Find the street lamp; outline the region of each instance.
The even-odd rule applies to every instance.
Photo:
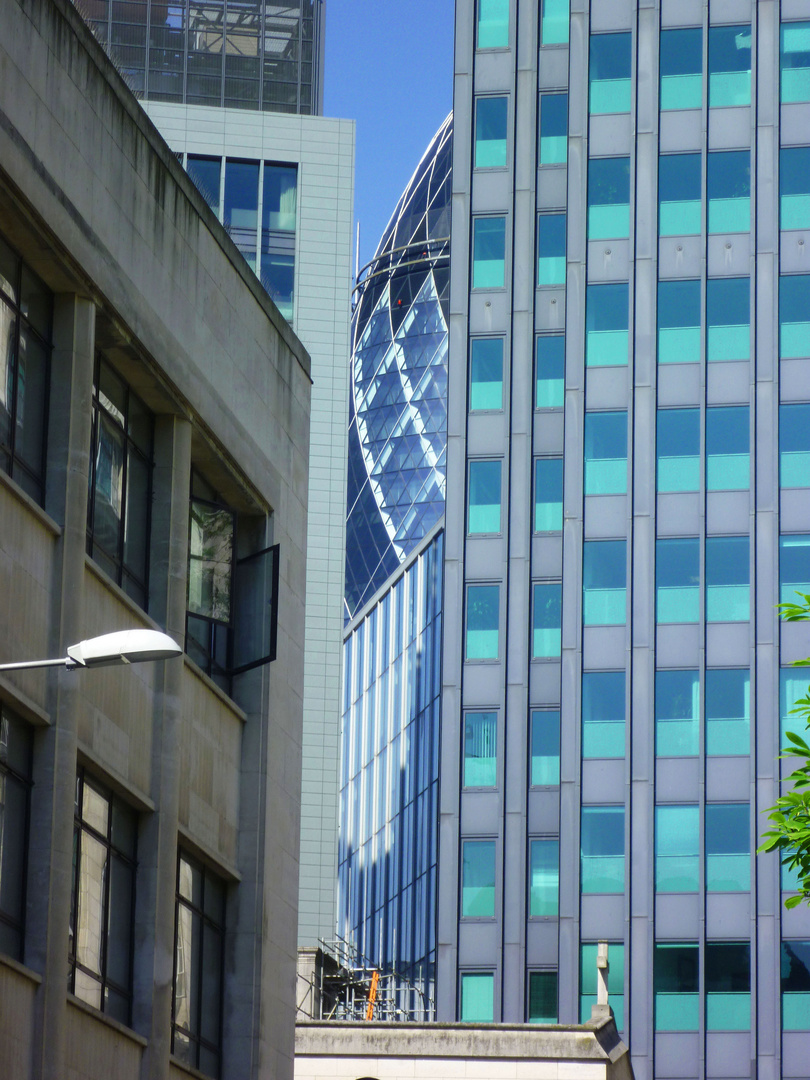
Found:
[[[0,664],[0,672],[5,671],[61,666],[71,670],[80,667],[97,667],[159,660],[181,655],[183,651],[168,634],[148,629],[132,629],[111,633],[85,640],[68,647],[66,658]]]

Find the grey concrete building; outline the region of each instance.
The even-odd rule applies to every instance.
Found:
[[[457,0],[456,29],[439,876],[437,1018],[574,1023],[591,1003],[590,960],[598,938],[612,942],[614,1010],[638,1077],[797,1077],[806,1075],[810,1032],[810,911],[781,905],[791,886],[774,858],[754,858],[762,812],[778,796],[780,723],[804,683],[787,665],[810,650],[801,625],[780,625],[775,606],[810,579],[810,427],[810,285],[805,254],[810,230],[810,7],[805,0],[550,0],[528,5],[509,0]]]
[[[20,1078],[292,1077],[303,692],[310,357],[71,5],[61,0],[3,0],[0,95],[0,503],[0,647],[3,662],[61,656],[73,642],[123,627],[162,627],[186,647],[183,659],[95,671],[22,671],[0,675],[0,1076]]]

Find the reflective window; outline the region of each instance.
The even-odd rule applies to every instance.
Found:
[[[625,754],[625,673],[621,671],[604,672],[582,672],[582,758],[622,758]]]
[[[557,916],[559,907],[558,899],[559,889],[559,839],[534,839],[529,841],[529,917],[542,917]]]
[[[527,1019],[528,1023],[553,1024],[558,1023],[558,978],[557,971],[551,970],[529,972],[528,1005],[528,1012]]]
[[[630,159],[626,157],[613,158],[591,158],[588,164],[588,239],[619,238],[629,237],[630,214]]]
[[[711,892],[750,891],[751,880],[750,808],[748,804],[706,804],[705,814],[706,889]]]
[[[587,285],[586,316],[586,365],[593,366],[626,365],[628,361],[629,337],[629,288],[627,283]]]
[[[801,729],[801,721],[791,714],[796,702],[807,694],[808,688],[808,677],[800,670],[798,671],[792,668],[780,668],[780,746],[785,744],[787,731]]]
[[[536,383],[535,408],[562,408],[564,403],[565,339],[564,335],[538,336],[536,346]]]
[[[750,673],[748,669],[707,669],[705,675],[706,754],[712,756],[748,755],[750,749]]]
[[[597,541],[585,541],[583,545],[583,625],[625,625],[626,618],[626,540],[601,540]]]
[[[700,609],[700,541],[696,538],[674,538],[656,540],[656,623],[694,623],[699,621]]]
[[[584,491],[586,495],[621,494],[627,492],[627,412],[587,412],[585,418],[584,470],[585,474]]]
[[[750,280],[746,278],[718,278],[707,280],[707,342],[706,353],[708,361],[742,360],[750,358]]]
[[[751,219],[750,198],[750,151],[709,152],[707,167],[708,233],[749,232]]]
[[[22,961],[24,937],[26,860],[28,840],[30,793],[32,782],[32,733],[30,727],[5,707],[0,704],[0,836],[3,840],[0,844],[0,952]]]
[[[473,255],[472,288],[502,288],[505,283],[505,247],[506,241],[505,218],[499,217],[473,218]]]
[[[531,715],[531,743],[530,782],[531,786],[558,786],[560,781],[560,710],[534,710]]]
[[[472,973],[466,972],[461,974],[460,983],[460,1002],[459,1017],[462,1022],[492,1022],[494,1017],[494,975],[490,973]]]
[[[499,585],[469,585],[467,590],[466,633],[466,649],[465,654],[467,660],[484,659],[497,659],[499,651]]]
[[[750,942],[706,942],[705,951],[706,1029],[710,1031],[749,1031],[751,1024],[750,979]]]
[[[655,756],[664,757],[698,756],[699,751],[699,734],[700,700],[698,670],[657,670],[655,676]]]
[[[810,940],[786,940],[781,943],[781,963],[780,967],[781,979],[782,1031],[807,1031],[810,1026]]]
[[[508,99],[504,97],[483,97],[477,99],[475,107],[475,152],[474,163],[476,168],[488,168],[505,167],[507,162],[507,141]]]
[[[224,193],[224,212],[223,221],[230,235],[252,269],[256,271],[256,244],[258,232],[259,161],[239,161],[226,158]]]
[[[260,281],[286,319],[292,320],[294,305],[294,282],[295,236],[297,208],[297,167],[265,163],[263,182]]]
[[[563,458],[542,458],[535,461],[534,491],[534,532],[561,531],[563,522]]]
[[[655,806],[655,892],[676,893],[686,893],[697,892],[699,888],[699,807],[695,805]]]
[[[745,536],[726,537],[716,536],[706,539],[706,622],[748,621],[750,615],[750,587],[749,538]]]
[[[780,486],[787,488],[810,487],[810,404],[780,404],[779,411]]]
[[[477,17],[477,49],[508,47],[509,33],[509,0],[478,0]]]
[[[701,283],[697,280],[665,280],[658,283],[658,363],[699,362],[701,350]]]
[[[792,147],[780,149],[780,228],[784,230],[810,228],[810,147]]]
[[[706,490],[747,490],[750,484],[750,459],[749,410],[748,406],[711,408],[706,409]]]
[[[780,603],[799,603],[804,602],[796,593],[810,593],[810,534],[787,534],[780,536],[780,557],[779,561]]]
[[[659,158],[658,194],[659,198],[659,234],[663,236],[700,235],[702,223],[701,157],[698,152],[687,154],[667,154]]]
[[[659,62],[660,68],[660,110],[701,108],[703,95],[702,76],[702,28],[694,28],[661,30]]]
[[[503,338],[477,338],[471,340],[470,351],[470,396],[469,407],[470,411],[500,410],[503,406]]]
[[[537,282],[538,286],[549,285],[564,285],[566,269],[566,214],[543,214],[538,217],[537,238],[538,261],[537,266]]]
[[[658,410],[656,427],[657,477],[657,492],[679,492],[698,491],[700,487],[700,409],[668,409]]]
[[[589,81],[589,108],[591,114],[619,113],[630,112],[632,96],[631,87],[631,34],[627,33],[596,34],[590,37]]]
[[[540,98],[540,144],[539,157],[540,165],[564,164],[567,160],[568,100],[568,94],[543,94]]]
[[[780,66],[781,74],[781,99],[783,103],[810,101],[810,22],[782,23],[781,30]]]
[[[464,840],[462,844],[462,900],[461,913],[462,917],[495,917],[495,840]]]
[[[570,0],[542,0],[541,35],[541,45],[545,46],[550,45],[567,43],[569,39],[569,12]]]
[[[501,461],[470,461],[469,467],[468,510],[468,534],[497,533],[501,531]]]
[[[561,652],[561,584],[557,583],[534,584],[533,593],[532,657],[542,659],[559,657]]]
[[[709,107],[722,107],[748,105],[751,100],[751,50],[752,38],[750,25],[735,26],[713,26],[709,28]]]
[[[585,1023],[591,1019],[591,1009],[597,1002],[597,957],[598,945],[594,943],[582,943],[580,953],[580,1022]],[[619,1032],[624,1031],[624,1020],[625,948],[623,944],[610,942],[608,952],[609,974],[609,1001],[614,1013],[616,1027]]]
[[[699,949],[697,943],[666,943],[655,943],[654,958],[654,982],[655,1010],[654,1031],[659,1032],[699,1031],[700,1023],[699,972]]]
[[[779,355],[782,359],[810,356],[810,275],[792,275],[779,277],[779,316],[780,322]]]
[[[624,857],[624,806],[583,806],[581,820],[581,890],[582,894],[601,893],[623,893],[625,888]]]
[[[186,168],[189,175],[207,203],[216,216],[220,218],[220,186],[222,158],[188,154]]]
[[[464,724],[463,770],[463,787],[495,787],[497,782],[497,714],[492,712],[465,713]]]

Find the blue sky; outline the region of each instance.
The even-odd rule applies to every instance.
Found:
[[[453,37],[454,0],[326,0],[326,39],[324,113],[328,116],[356,119],[355,222],[361,221],[360,266],[368,262],[373,256],[382,231],[428,143],[452,107]]]

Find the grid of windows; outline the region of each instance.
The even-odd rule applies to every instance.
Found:
[[[26,865],[28,841],[30,796],[32,780],[32,734],[30,728],[3,704],[0,706],[0,951],[18,960],[23,959]]]

